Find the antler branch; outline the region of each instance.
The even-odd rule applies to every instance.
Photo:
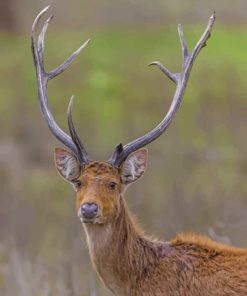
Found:
[[[155,65],[171,80],[177,85],[175,93],[172,102],[168,111],[164,118],[156,127],[146,134],[123,146],[121,144],[117,146],[113,154],[108,161],[113,164],[118,168],[124,160],[128,157],[128,155],[152,142],[160,136],[167,129],[178,110],[180,106],[188,81],[191,70],[194,62],[201,49],[205,46],[208,39],[209,39],[210,35],[215,19],[215,12],[209,19],[207,26],[205,30],[200,39],[190,54],[189,54],[184,36],[181,25],[178,25],[178,32],[181,44],[183,61],[182,65],[182,69],[180,73],[173,73],[160,63],[156,61],[151,63],[150,65]]]
[[[48,101],[47,91],[48,81],[52,79],[60,74],[65,71],[78,55],[85,47],[90,40],[88,40],[68,58],[65,62],[60,65],[55,69],[49,72],[46,72],[44,66],[44,41],[46,32],[48,28],[49,24],[53,17],[52,15],[45,21],[37,40],[36,37],[36,33],[37,27],[42,16],[46,13],[50,6],[48,6],[42,10],[35,19],[33,23],[31,36],[32,50],[36,73],[38,93],[39,100],[40,106],[43,116],[47,123],[49,128],[56,138],[60,141],[71,150],[72,150],[77,157],[78,157],[82,164],[87,164],[90,159],[74,128],[71,112],[71,103],[69,106],[68,118],[69,126],[71,137],[61,129],[55,121],[53,116],[49,108]]]

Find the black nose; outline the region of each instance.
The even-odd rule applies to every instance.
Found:
[[[95,217],[97,215],[98,211],[98,205],[94,203],[85,203],[81,205],[81,213],[83,217],[87,219],[91,219]]]

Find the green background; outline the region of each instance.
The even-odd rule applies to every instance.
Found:
[[[181,21],[190,50],[194,46],[204,29],[211,13],[216,10],[217,20],[207,47],[203,49],[193,68],[184,101],[174,121],[166,133],[149,147],[149,167],[143,179],[131,187],[125,195],[128,203],[147,233],[169,240],[179,232],[190,231],[206,234],[219,241],[243,247],[247,247],[247,159],[246,155],[247,143],[246,129],[247,121],[247,53],[247,32],[246,1],[238,1],[183,1],[74,1],[53,1],[51,10],[56,16],[47,34],[45,60],[48,69],[55,67],[89,37],[93,40],[67,71],[49,84],[50,105],[56,119],[63,129],[67,130],[66,111],[70,95],[75,94],[74,120],[87,149],[96,160],[106,160],[118,142],[126,143],[153,128],[167,112],[175,87],[158,69],[146,65],[153,60],[159,60],[172,71],[179,71],[181,66],[181,52],[176,26]],[[41,115],[38,104],[34,69],[31,55],[29,35],[32,21],[39,10],[46,6],[47,1],[33,2],[26,0],[21,3],[13,0],[14,27],[0,27],[0,208],[0,295],[34,296],[53,295],[65,296],[109,295],[91,267],[84,232],[75,212],[75,195],[71,186],[60,179],[53,166],[53,148],[62,145],[56,141],[49,131]]]

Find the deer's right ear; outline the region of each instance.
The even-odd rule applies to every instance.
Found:
[[[54,154],[55,162],[56,169],[57,169],[61,177],[65,179],[67,181],[71,182],[80,176],[81,171],[81,167],[80,163],[74,154],[71,153],[64,149],[60,148],[55,148]]]

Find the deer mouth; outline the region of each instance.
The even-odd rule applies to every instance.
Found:
[[[79,213],[78,216],[80,220],[83,224],[103,224],[103,222],[100,215],[98,215],[94,217],[89,219],[89,218],[82,217],[84,216],[80,214],[82,213]]]
[[[81,223],[90,224],[101,224],[100,220],[99,222],[99,217],[96,217],[91,219],[87,219],[82,217],[81,221],[83,222]]]

